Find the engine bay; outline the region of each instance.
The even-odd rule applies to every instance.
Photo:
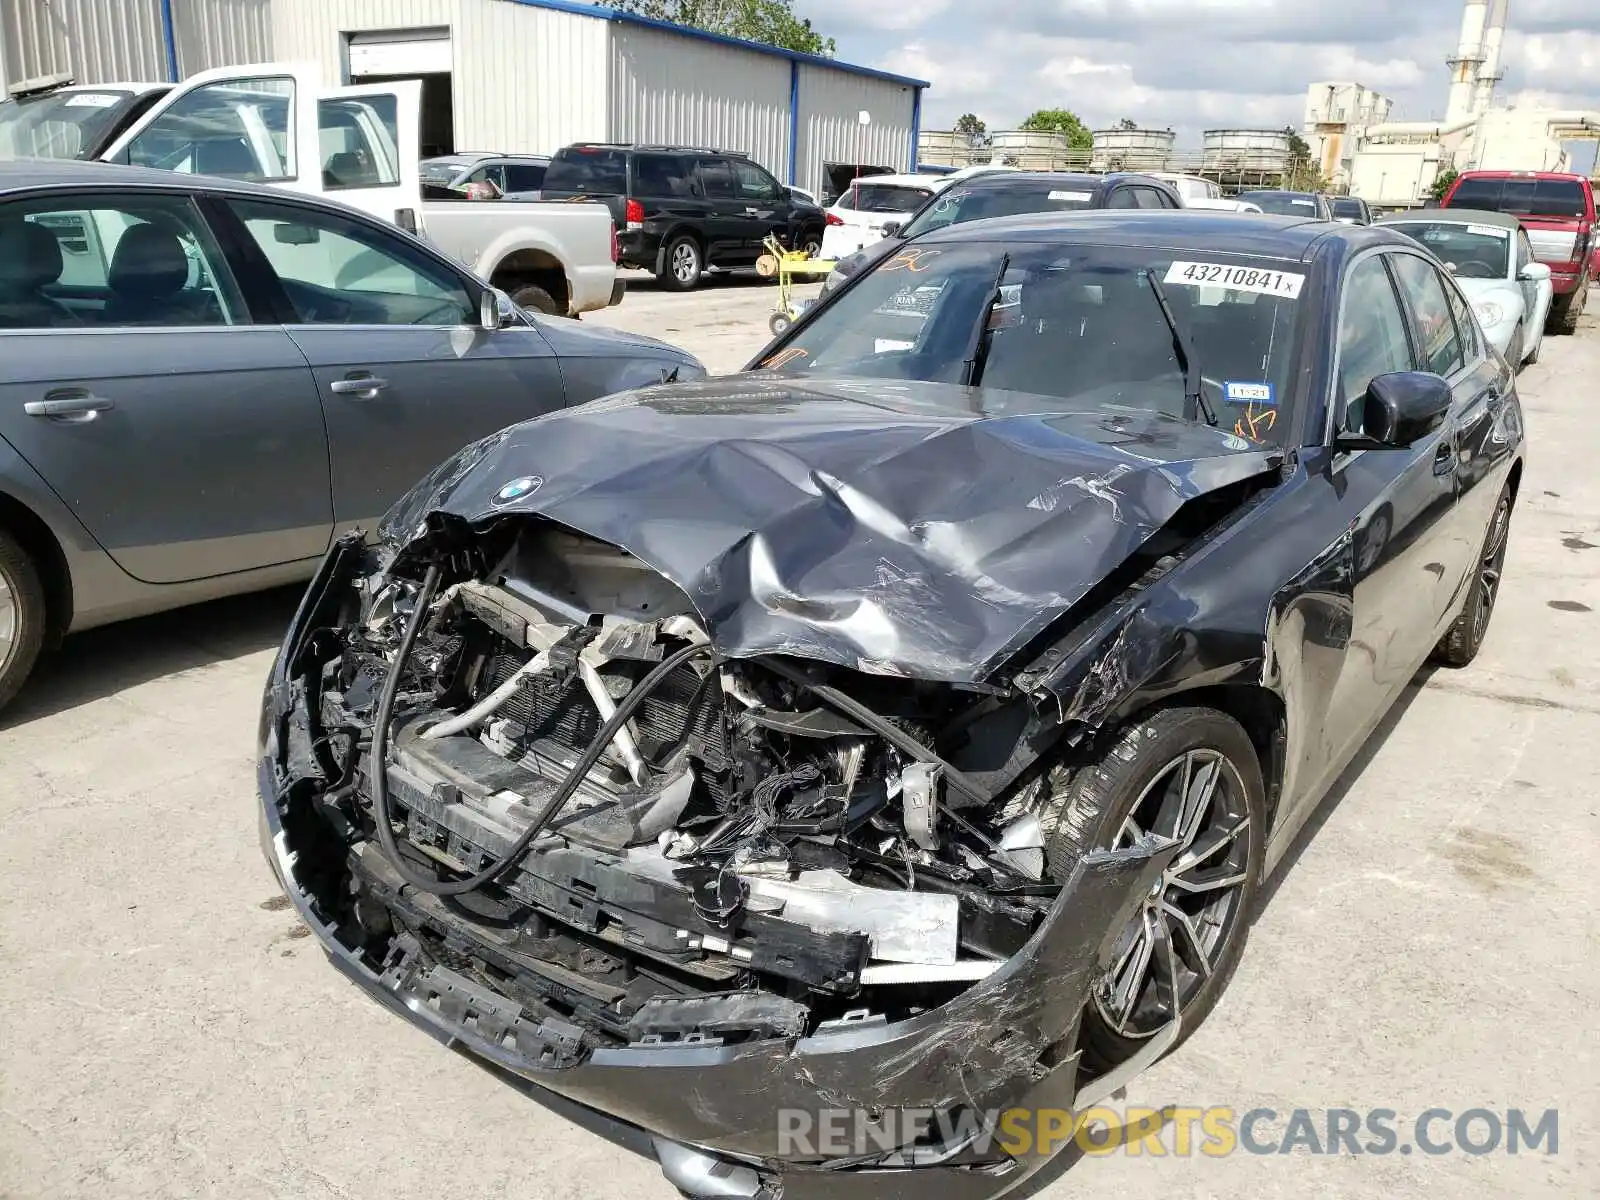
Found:
[[[375,569],[357,583],[359,612],[322,668],[321,692],[307,736],[340,779],[317,801],[324,819],[344,831],[348,874],[340,900],[350,939],[392,972],[442,965],[532,1012],[570,1024],[576,1041],[592,1046],[793,1036],[845,1021],[899,1019],[940,1005],[989,975],[1028,941],[1059,891],[1046,865],[1049,789],[1041,777],[992,798],[956,765],[992,721],[1015,731],[998,691],[820,669],[796,659],[722,660],[683,591],[622,550],[542,521],[520,521],[489,566],[427,595],[427,588]],[[387,689],[392,717],[376,737]]]

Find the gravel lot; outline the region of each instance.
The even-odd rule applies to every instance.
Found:
[[[262,680],[295,596],[284,591],[215,604],[82,635],[53,657],[0,723],[0,872],[9,892],[0,917],[0,1022],[7,1032],[0,1085],[0,1196],[184,1198],[668,1198],[658,1170],[543,1112],[364,998],[336,973],[288,912],[257,846],[251,747]],[[1086,1161],[1048,1189],[1047,1197],[1574,1197],[1600,1194],[1600,925],[1600,509],[1600,329],[1592,317],[1578,338],[1551,339],[1522,384],[1533,450],[1513,533],[1507,581],[1484,655],[1466,672],[1424,674],[1324,806],[1265,907],[1236,980],[1211,1021],[1184,1049],[1137,1083],[1128,1104],[1329,1109],[1560,1109],[1558,1155],[1127,1157]],[[765,342],[772,288],[730,279],[685,297],[643,284],[595,323],[639,329],[690,346],[715,370],[735,369]]]

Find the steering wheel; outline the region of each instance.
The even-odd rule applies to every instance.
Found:
[[[1456,274],[1461,277],[1472,278],[1499,278],[1501,273],[1490,264],[1481,260],[1468,260],[1456,264]]]

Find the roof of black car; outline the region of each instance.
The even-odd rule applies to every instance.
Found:
[[[1369,227],[1349,226],[1311,218],[1203,210],[1101,210],[1080,212],[1031,214],[948,225],[920,238],[919,242],[1043,241],[1088,241],[1096,244],[1183,247],[1220,252],[1304,259],[1316,243],[1328,237],[1365,241],[1371,238]]]

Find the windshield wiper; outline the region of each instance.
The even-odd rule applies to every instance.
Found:
[[[967,354],[963,361],[962,386],[979,387],[988,355],[991,338],[990,322],[995,307],[1000,301],[1003,282],[1011,261],[1010,254],[1002,254],[992,288],[980,312],[980,316],[970,341]]]
[[[1147,278],[1153,294],[1170,331],[1177,361],[1184,374],[1185,402],[1192,401],[1207,423],[1214,428],[1220,423],[1204,396],[1201,372],[1198,357],[1176,318],[1162,283],[1153,271],[1148,271]]]

